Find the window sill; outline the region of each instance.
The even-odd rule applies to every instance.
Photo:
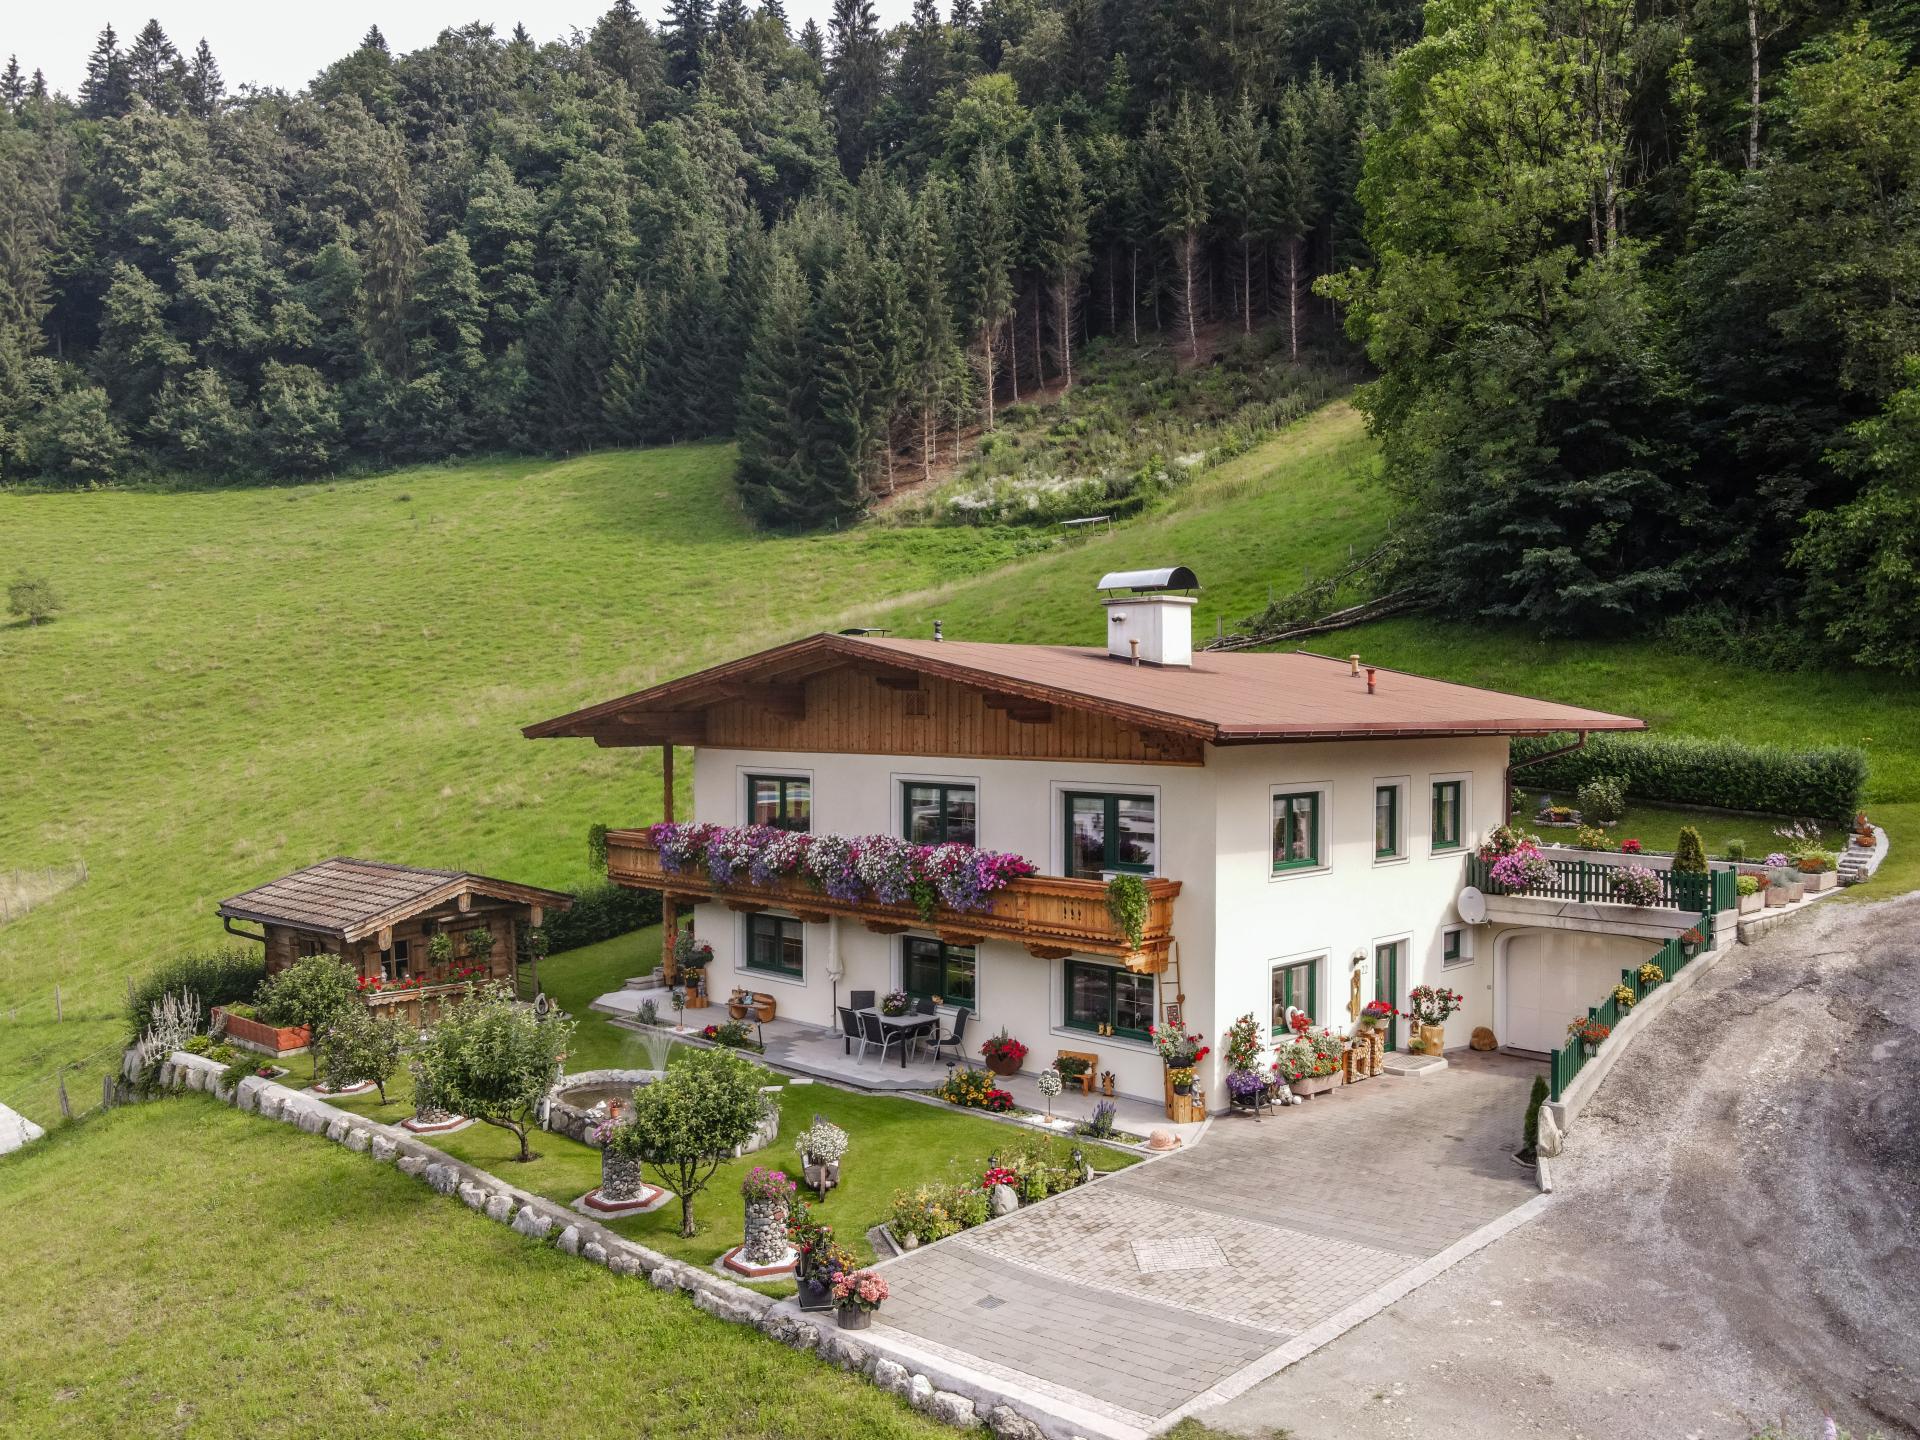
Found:
[[[763,970],[737,964],[733,967],[736,977],[758,981],[767,981],[806,989],[808,983],[805,973],[795,976],[784,972]],[[713,994],[709,991],[710,999]]]
[[[1156,1053],[1152,1042],[1148,1040],[1137,1040],[1116,1035],[1103,1036],[1094,1032],[1056,1026],[1049,1030],[1051,1038],[1074,1041],[1095,1046],[1113,1046],[1123,1050],[1149,1054]]]
[[[1443,960],[1442,965],[1443,972],[1473,967],[1474,957],[1470,956],[1453,960]]]
[[[1467,848],[1464,844],[1455,846],[1430,848],[1429,859],[1438,859],[1457,858],[1467,853]]]
[[[1323,863],[1294,865],[1271,871],[1268,878],[1272,882],[1276,882],[1330,873],[1332,865]]]
[[[1410,857],[1405,854],[1395,854],[1393,855],[1376,855],[1373,860],[1373,867],[1378,868],[1386,868],[1408,864]]]

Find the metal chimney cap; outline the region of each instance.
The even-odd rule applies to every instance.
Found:
[[[1182,565],[1164,568],[1110,573],[1102,577],[1096,588],[1105,591],[1127,589],[1139,592],[1174,590],[1192,590],[1200,588],[1196,574],[1189,568]]]

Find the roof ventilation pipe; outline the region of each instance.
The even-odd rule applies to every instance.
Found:
[[[1192,613],[1197,601],[1191,592],[1200,588],[1193,570],[1180,566],[1158,569],[1111,573],[1102,577],[1097,588],[1106,592],[1108,655],[1137,664],[1190,668],[1192,664]]]
[[[933,641],[938,642],[943,641],[943,629],[942,622],[936,618],[933,623]]]

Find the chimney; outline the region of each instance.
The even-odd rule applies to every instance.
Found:
[[[1350,674],[1357,678],[1360,673],[1360,656],[1357,652],[1349,655],[1350,667]]]
[[[936,618],[933,623],[933,641],[938,642],[943,641],[943,629],[942,622]]]
[[[1137,664],[1190,668],[1192,663],[1192,611],[1197,602],[1191,592],[1199,587],[1196,576],[1187,566],[1113,573],[1103,576],[1097,588],[1107,593],[1103,603],[1107,611],[1108,655]]]
[[[1366,669],[1367,693],[1371,695],[1375,693],[1376,681],[1376,668],[1369,665]]]

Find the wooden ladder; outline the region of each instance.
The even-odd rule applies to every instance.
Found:
[[[1179,941],[1175,938],[1169,942],[1169,955],[1167,968],[1162,974],[1162,980],[1168,982],[1159,986],[1162,1023],[1170,1023],[1175,1013],[1179,1014],[1179,1027],[1182,1034],[1187,1034],[1184,1007],[1185,996],[1180,981]],[[1170,987],[1174,997],[1170,1002],[1165,997]]]

